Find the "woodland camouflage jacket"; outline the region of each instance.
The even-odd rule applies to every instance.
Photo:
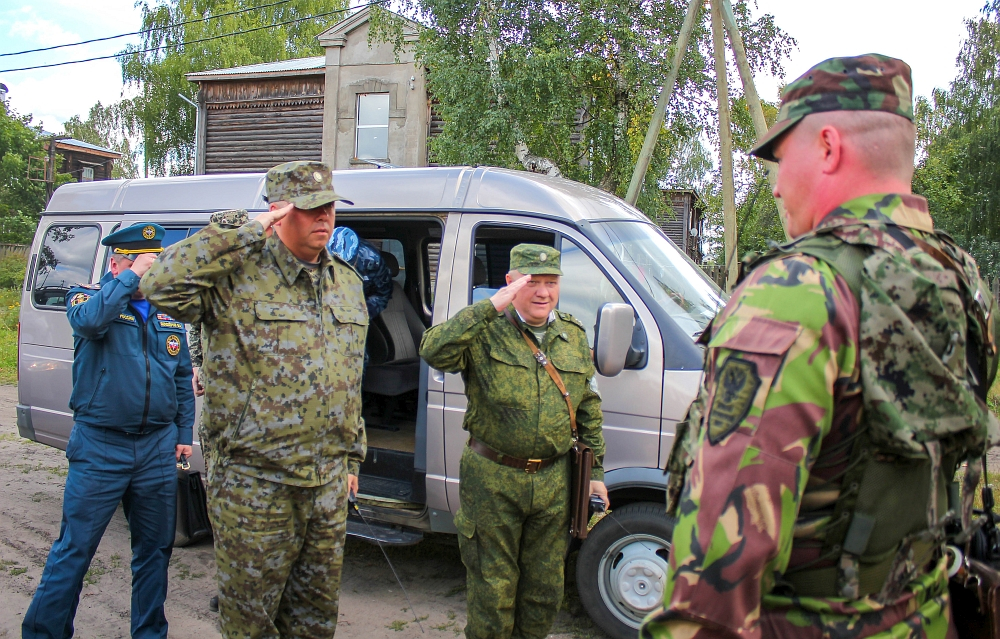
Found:
[[[453,318],[426,331],[421,343],[420,354],[431,366],[444,372],[461,372],[469,402],[462,426],[478,439],[501,453],[522,458],[543,459],[565,454],[573,444],[567,404],[544,368],[536,360],[516,328],[486,299],[458,312]],[[605,448],[600,397],[590,382],[595,373],[585,328],[569,314],[557,311],[539,347],[558,370],[576,408],[580,440],[594,450],[593,480],[604,481],[603,460]]]
[[[361,378],[368,319],[358,273],[324,249],[316,272],[295,257],[274,233],[268,238],[259,222],[253,221],[232,230],[213,225],[166,249],[142,280],[149,301],[184,322],[201,322],[206,338],[202,379],[206,390],[202,424],[218,455],[218,461],[257,478],[304,487],[321,486],[331,481],[339,459],[347,455],[349,472],[356,475],[367,450],[361,410]]]
[[[864,327],[858,303],[846,280],[824,261],[789,250],[753,270],[736,291],[705,337],[707,347],[704,384],[688,415],[689,430],[679,429],[669,464],[671,499],[678,517],[672,540],[664,608],[647,617],[641,637],[700,637],[699,627],[743,637],[948,637],[947,579],[942,559],[904,585],[902,594],[880,603],[875,595],[857,598],[789,596],[781,586],[790,567],[821,563],[818,549],[798,544],[804,539],[819,539],[838,522],[828,516],[809,518],[805,513],[828,504],[846,489],[841,485],[847,449],[862,417],[861,377]],[[817,230],[831,230],[847,242],[873,237],[889,251],[903,251],[912,257],[921,250],[905,238],[919,237],[938,246],[923,197],[890,195],[864,197],[843,204],[823,219]],[[884,352],[885,362],[896,362],[894,384],[926,394],[922,368],[908,365],[899,351]],[[966,324],[963,310],[932,305],[927,316],[941,325]],[[942,298],[934,290],[916,302]],[[941,415],[965,407],[936,407]],[[947,311],[956,316],[945,323],[940,315]],[[980,281],[970,257],[974,281]],[[980,415],[967,415],[979,425]],[[818,458],[834,462],[817,465]]]

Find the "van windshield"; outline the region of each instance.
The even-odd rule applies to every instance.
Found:
[[[727,296],[689,257],[684,254],[652,224],[641,222],[593,222],[591,228],[595,231],[598,241],[604,244],[606,249],[618,257],[624,265],[680,327],[695,340],[725,303]]]

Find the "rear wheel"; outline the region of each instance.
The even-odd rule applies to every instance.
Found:
[[[577,562],[577,584],[581,602],[592,619],[614,639],[634,639],[643,618],[661,605],[666,582],[667,566],[673,522],[665,513],[664,504],[641,502],[615,509],[592,529],[581,547]]]

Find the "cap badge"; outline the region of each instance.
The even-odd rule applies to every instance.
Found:
[[[142,231],[142,236],[147,240],[152,240],[155,236],[156,232],[154,226],[145,226]]]
[[[172,356],[177,356],[181,349],[181,343],[179,337],[176,335],[169,335],[166,339],[166,346],[168,354]]]
[[[321,172],[317,171],[313,173],[313,176],[316,182],[322,182],[323,178],[323,174]]]
[[[538,261],[544,262],[546,261],[548,256],[547,255],[546,253],[540,253],[538,259],[540,260]]]

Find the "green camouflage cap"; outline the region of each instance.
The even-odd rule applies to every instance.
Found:
[[[782,92],[780,109],[775,123],[749,152],[765,160],[775,161],[772,148],[775,141],[806,116],[813,113],[844,110],[867,110],[890,112],[913,121],[911,68],[901,60],[877,54],[866,54],[861,56],[831,58],[816,65],[785,87]]]
[[[239,227],[248,222],[249,218],[247,211],[243,209],[231,209],[215,212],[210,217],[210,223],[217,224],[226,227]]]
[[[563,275],[560,266],[560,252],[552,247],[538,244],[519,244],[512,249],[510,255],[510,270],[519,272],[523,275],[533,274]]]
[[[269,202],[286,201],[301,209],[313,209],[335,201],[342,201],[348,204],[354,203],[337,194],[333,189],[332,173],[328,165],[314,161],[294,161],[279,165],[269,170],[266,177],[266,197]]]

